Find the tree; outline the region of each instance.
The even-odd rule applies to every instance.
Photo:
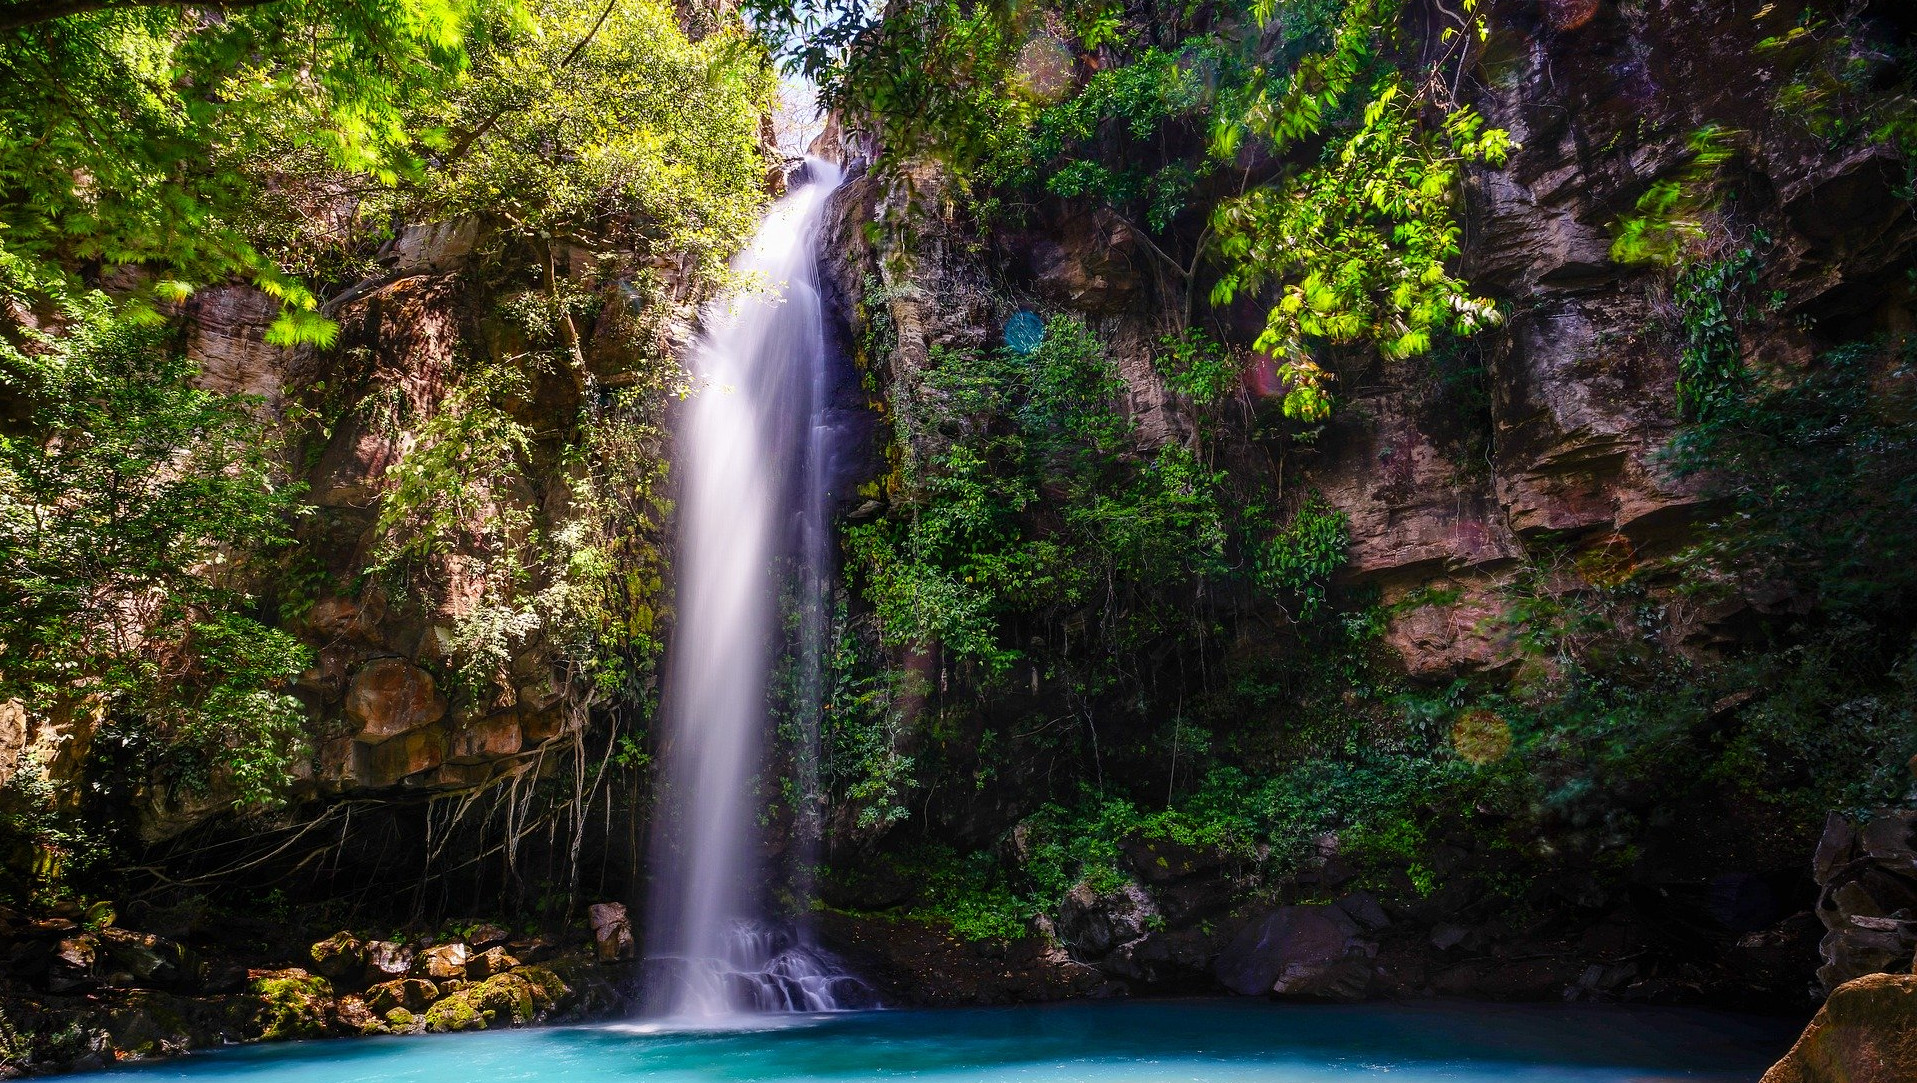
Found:
[[[219,764],[244,800],[263,800],[276,793],[295,748],[303,711],[286,686],[310,662],[307,648],[261,621],[247,589],[260,555],[283,543],[296,492],[280,473],[262,422],[244,399],[193,388],[194,368],[166,331],[113,316],[104,297],[94,294],[73,304],[74,321],[61,336],[35,336],[28,349],[0,348],[0,386],[27,405],[29,425],[0,440],[0,698],[17,699],[38,713],[78,708],[97,712],[130,738],[155,741],[155,763],[176,781],[204,784]]]
[[[446,141],[447,133],[408,127],[406,103],[447,92],[462,80],[475,35],[518,20],[514,0],[280,0],[194,7],[38,0],[10,7],[0,25],[0,292],[22,300],[43,299],[59,284],[133,265],[140,275],[124,281],[136,306],[179,297],[198,286],[239,276],[283,300],[285,311],[270,333],[277,343],[330,340],[331,325],[317,315],[314,292],[261,249],[266,220],[281,214],[267,197],[293,174],[332,172],[380,186],[420,173],[422,152]]]

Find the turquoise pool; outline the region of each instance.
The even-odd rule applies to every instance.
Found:
[[[446,1036],[331,1041],[243,1047],[158,1064],[70,1078],[139,1083],[469,1083],[589,1083],[593,1081],[821,1081],[897,1079],[1071,1083],[1310,1083],[1369,1080],[1393,1083],[1669,1083],[1679,1080],[1753,1083],[1789,1043],[1796,1028],[1785,1022],[1701,1011],[1580,1006],[1450,1004],[1313,1006],[1244,1001],[1134,1001],[1017,1008],[874,1012],[781,1018],[777,1025],[705,1032],[661,1031],[637,1024],[535,1029]]]

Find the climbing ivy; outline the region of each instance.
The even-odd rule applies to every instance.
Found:
[[[1271,538],[1258,552],[1257,575],[1261,584],[1274,593],[1295,600],[1299,620],[1309,620],[1317,616],[1325,606],[1328,580],[1345,563],[1350,542],[1348,517],[1314,492],[1301,504],[1286,527]]]
[[[1679,316],[1683,339],[1675,388],[1680,416],[1688,420],[1707,421],[1742,396],[1749,376],[1743,363],[1737,327],[1745,293],[1757,283],[1761,263],[1754,248],[1746,247],[1724,258],[1693,263],[1680,269],[1673,286],[1673,301]]]

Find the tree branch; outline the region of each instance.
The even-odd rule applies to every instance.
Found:
[[[477,126],[467,134],[447,153],[444,162],[449,165],[462,159],[475,143],[492,129],[507,112],[507,107],[502,107],[489,115]],[[609,0],[591,29],[556,65],[557,70],[568,68],[595,38],[616,6],[618,0]]]
[[[103,11],[117,11],[148,7],[186,7],[188,0],[16,0],[0,10],[0,32],[18,29],[75,15]],[[221,9],[258,7],[276,0],[209,0],[194,5]]]

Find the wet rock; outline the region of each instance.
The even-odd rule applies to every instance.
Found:
[[[446,746],[445,734],[441,728],[435,725],[401,735],[374,747],[371,754],[371,774],[367,784],[377,788],[390,787],[436,769],[444,762]]]
[[[175,985],[187,982],[197,976],[196,960],[183,945],[156,935],[115,928],[102,928],[95,934],[101,958],[117,972],[125,974],[131,980],[124,984],[158,985]]]
[[[98,950],[97,940],[93,936],[84,934],[62,940],[57,944],[48,967],[46,985],[49,991],[57,993],[73,992],[91,987],[95,982],[94,971]]]
[[[1917,975],[1873,974],[1852,980],[1835,989],[1788,1054],[1762,1077],[1761,1083],[1908,1083],[1917,1071]]]
[[[362,742],[375,745],[432,724],[445,716],[447,703],[437,694],[432,677],[420,668],[401,658],[380,658],[367,663],[354,676],[345,697],[345,713],[359,728],[356,738]]]
[[[485,949],[505,944],[511,937],[511,933],[507,928],[491,923],[484,922],[471,926],[465,937],[466,942],[476,949]]]
[[[372,747],[349,736],[343,736],[326,740],[320,744],[316,778],[322,793],[336,794],[371,786],[374,778]]]
[[[430,948],[416,957],[413,968],[415,972],[437,981],[444,981],[464,978],[467,973],[467,967],[472,958],[472,953],[464,942],[455,942]]]
[[[1374,931],[1387,927],[1391,922],[1383,907],[1375,895],[1368,892],[1357,892],[1338,899],[1336,905],[1364,929]]]
[[[378,982],[406,976],[412,968],[415,954],[412,948],[398,942],[384,941],[371,941],[364,945],[367,981]]]
[[[258,971],[252,972],[248,992],[258,999],[259,1007],[250,1027],[252,1038],[264,1041],[317,1038],[328,1034],[333,991],[326,979],[313,975],[302,969],[293,968],[279,971]]]
[[[1249,923],[1220,955],[1213,968],[1214,975],[1228,990],[1241,995],[1273,994],[1304,999],[1348,1001],[1361,1000],[1369,989],[1377,945],[1359,938],[1359,926],[1342,909],[1331,906],[1285,906]]]
[[[335,1004],[334,1017],[339,1028],[350,1033],[366,1036],[390,1033],[392,1029],[384,1018],[374,1012],[360,995],[348,995],[340,998]]]
[[[597,958],[604,963],[633,958],[635,946],[626,907],[619,902],[593,903],[588,909],[588,917],[593,936]]]
[[[466,976],[472,980],[481,981],[499,974],[507,972],[519,966],[519,961],[506,952],[504,948],[495,946],[473,956],[466,964]]]
[[[495,976],[440,1000],[427,1010],[424,1017],[425,1030],[436,1032],[452,1032],[531,1023],[542,1006],[537,995],[544,991],[521,975],[508,973]]]
[[[366,945],[349,933],[343,931],[310,946],[309,952],[317,972],[333,981],[352,981],[366,971]]]
[[[404,978],[383,983],[367,988],[365,995],[366,1004],[374,1012],[384,1015],[397,1007],[417,1012],[424,1009],[440,997],[440,988],[432,981],[422,978]]]
[[[518,752],[522,743],[522,734],[517,714],[508,712],[476,720],[453,732],[449,737],[446,758],[451,764],[476,764],[506,757]]]

